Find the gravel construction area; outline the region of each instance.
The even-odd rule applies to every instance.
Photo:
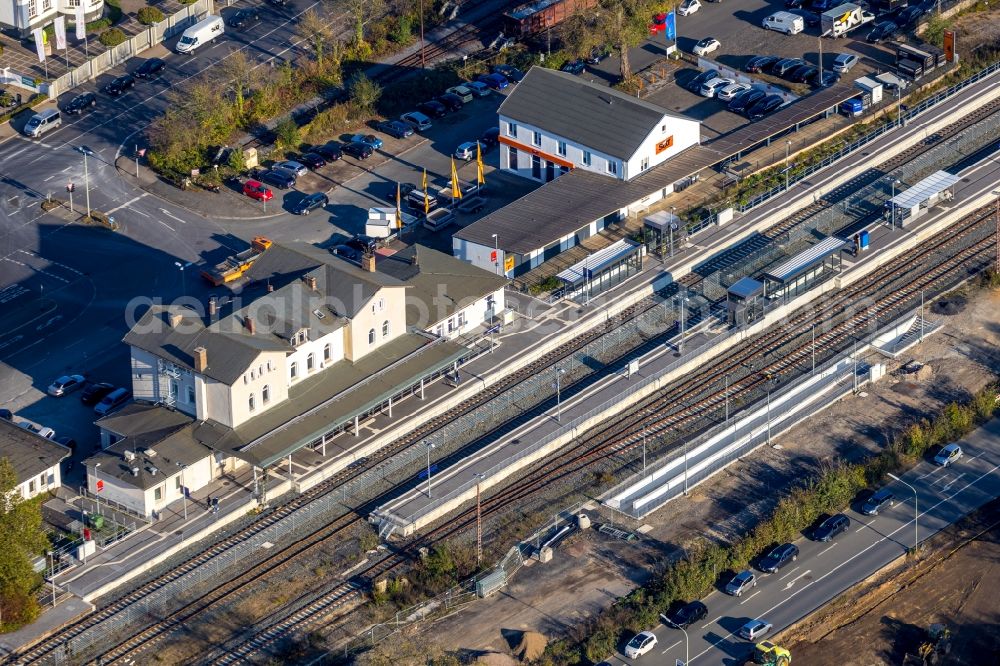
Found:
[[[964,398],[992,381],[1000,370],[1000,292],[968,292],[963,308],[948,308],[955,313],[928,315],[945,323],[944,329],[888,364],[889,375],[857,396],[849,396],[780,437],[773,448],[762,447],[693,490],[687,499],[672,502],[642,524],[623,524],[623,528],[643,535],[639,542],[617,541],[591,530],[563,541],[549,564],[534,563],[522,569],[506,590],[433,624],[415,627],[421,635],[430,635],[446,650],[507,650],[502,632],[534,629],[552,638],[561,635],[581,619],[599,611],[648,578],[651,573],[701,539],[722,539],[738,533],[770,510],[783,489],[834,460],[856,460],[880,449],[893,435],[918,418],[936,412],[949,401]],[[913,360],[925,365],[918,373],[907,373],[901,368]],[[564,507],[553,497],[552,513]]]

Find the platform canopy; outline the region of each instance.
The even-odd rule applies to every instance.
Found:
[[[953,186],[962,178],[944,171],[937,171],[891,199],[891,204],[900,209],[911,209]]]
[[[627,239],[622,239],[609,246],[595,252],[579,262],[559,273],[557,277],[566,284],[575,285],[587,279],[593,279],[604,269],[615,264],[622,259],[638,251],[640,246]]]
[[[784,284],[794,279],[812,267],[839,251],[848,242],[839,238],[830,236],[792,257],[772,270],[765,272],[763,277]]]

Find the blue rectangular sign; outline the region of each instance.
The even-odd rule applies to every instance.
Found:
[[[664,32],[665,38],[672,41],[676,41],[676,16],[675,12],[669,12],[666,16],[666,20]]]

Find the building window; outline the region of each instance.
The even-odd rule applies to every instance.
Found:
[[[162,487],[158,487],[154,489],[154,501],[158,502],[162,500]]]
[[[617,162],[608,159],[607,166],[607,171],[609,174],[616,175],[618,174]]]
[[[256,378],[256,371],[255,369],[251,369],[250,373],[250,377],[251,381],[255,380]]]
[[[249,411],[251,412],[255,411],[256,406],[255,395],[251,392],[248,399],[248,403]]]
[[[466,316],[464,311],[458,313],[457,318],[457,323],[459,330],[463,329],[466,324]]]
[[[188,386],[186,392],[186,400],[188,404],[195,404],[195,392],[193,387]]]
[[[384,298],[379,298],[378,303],[378,310],[383,312],[385,304]]]
[[[374,344],[376,339],[376,333],[374,328],[369,330],[368,339],[369,344]]]
[[[510,169],[515,170],[518,168],[518,151],[512,147],[508,147],[508,160]]]
[[[443,325],[438,325],[435,330],[437,336],[439,337],[443,337],[444,333],[444,329]]]
[[[245,385],[247,385],[249,381],[248,375],[246,374],[244,374],[243,379]]]
[[[29,19],[32,19],[37,16],[37,5],[35,1],[31,0],[27,6],[27,14]]]
[[[306,361],[307,371],[312,372],[314,369],[314,354],[310,352],[307,356]]]
[[[179,393],[179,386],[177,382],[173,380],[170,380],[169,387],[169,391],[171,399],[176,401],[178,397]]]
[[[28,488],[29,494],[33,494],[35,491],[35,483],[34,479],[30,479],[28,483]]]
[[[664,133],[667,131],[667,126],[668,125],[664,124],[661,127],[661,132],[665,132]]]
[[[177,474],[179,475],[175,477],[175,490],[176,488],[179,492],[181,488],[181,481],[180,474]]]
[[[559,141],[557,147],[557,154],[561,156],[566,156],[567,152],[567,145],[565,141]]]
[[[272,370],[272,366],[271,361],[268,361],[266,365],[267,369],[268,373],[269,372]]]
[[[52,7],[52,0],[43,0],[42,7],[42,11],[44,12],[49,11]]]
[[[540,132],[534,130],[533,135],[533,145],[537,146],[541,146],[542,136]]]
[[[592,162],[592,157],[590,151],[583,151],[583,164],[587,166],[591,166]]]
[[[330,361],[332,357],[332,350],[331,346],[328,342],[324,347],[323,353],[324,361]]]
[[[447,323],[448,328],[448,332],[449,334],[454,332],[455,328],[455,320],[452,318],[450,318]]]
[[[507,132],[508,136],[515,137],[517,136],[517,127],[516,123],[508,122],[507,125]]]
[[[541,161],[538,155],[532,155],[531,162],[531,174],[534,179],[541,179]]]
[[[640,170],[644,171],[648,169],[649,167],[649,157],[644,157],[641,162],[640,169]]]
[[[261,364],[258,369],[258,376],[261,376],[261,378],[264,374],[264,368],[263,364]]]
[[[384,338],[389,336],[390,330],[390,324],[388,320],[385,320],[382,325],[382,335]]]
[[[289,367],[290,369],[290,378],[294,380],[297,376],[297,362],[293,361],[294,362],[291,362]]]
[[[262,404],[268,404],[270,399],[270,390],[269,385],[264,385],[262,388]]]

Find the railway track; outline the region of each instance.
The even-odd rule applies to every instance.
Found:
[[[622,454],[639,446],[643,436],[690,427],[727,399],[751,398],[773,377],[782,375],[810,357],[813,343],[798,341],[811,332],[812,327],[846,311],[846,305],[880,292],[888,292],[868,302],[866,307],[832,323],[816,340],[828,348],[844,348],[866,327],[876,328],[880,318],[885,318],[924,290],[946,287],[967,275],[971,261],[989,265],[996,242],[989,235],[963,248],[925,270],[912,270],[915,258],[940,253],[971,235],[990,220],[993,210],[983,208],[933,240],[927,242],[818,304],[801,312],[785,324],[765,332],[734,349],[696,377],[684,379],[629,410],[626,415],[586,434],[586,445],[561,453],[480,502],[483,518],[503,513],[559,480],[577,473],[605,459]],[[403,565],[409,558],[403,553],[389,556],[357,574],[356,579],[332,587],[289,616],[272,623],[248,639],[209,656],[204,662],[217,666],[242,663],[294,633],[317,625],[349,596],[360,597],[368,583]],[[466,508],[423,536],[421,543],[433,543],[470,529],[476,522],[475,508]],[[717,390],[723,375],[736,373],[743,366],[763,361],[780,350],[780,355],[730,384],[727,389]],[[685,401],[692,393],[697,399]]]

